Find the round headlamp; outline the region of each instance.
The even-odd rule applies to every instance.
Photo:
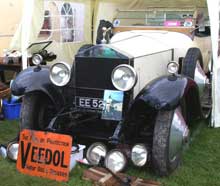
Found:
[[[179,64],[177,62],[173,61],[172,60],[169,64],[168,62],[167,68],[169,73],[172,74],[177,74],[179,70]]]
[[[124,170],[127,164],[127,159],[125,155],[120,150],[114,149],[115,150],[111,150],[107,155],[105,159],[105,167],[109,169],[114,172],[119,172]]]
[[[60,63],[57,63],[51,66],[50,73],[50,79],[52,82],[54,84],[58,86],[64,86],[70,81],[71,75],[71,69],[69,65],[63,62],[58,62]]]
[[[17,142],[14,142],[10,143],[7,147],[7,156],[10,160],[17,161],[18,154],[19,144]]]
[[[141,167],[145,165],[147,161],[148,156],[148,152],[144,144],[137,144],[133,146],[131,153],[131,159],[134,165],[139,166],[137,167]]]
[[[0,157],[5,158],[7,157],[7,150],[5,146],[1,145],[0,146]]]
[[[115,68],[112,73],[112,82],[116,89],[123,91],[127,91],[133,88],[135,85],[137,81],[137,76],[136,72],[133,67],[132,67],[128,65],[122,64],[124,65],[120,65]]]
[[[43,57],[39,54],[35,54],[32,58],[32,60],[33,64],[37,66],[41,64],[43,61]]]
[[[86,155],[86,157],[89,163],[93,165],[98,165],[102,157],[104,158],[106,155],[107,154],[107,150],[106,146],[102,143],[96,142],[98,143],[93,143],[88,149]]]

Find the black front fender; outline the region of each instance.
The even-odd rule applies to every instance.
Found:
[[[163,76],[152,81],[147,85],[144,87],[142,91],[138,94],[133,103],[131,107],[132,111],[134,109],[135,105],[142,103],[146,104],[147,106],[152,108],[155,110],[170,110],[174,109],[178,106],[179,106],[181,100],[185,100],[187,105],[190,105],[189,104],[197,110],[200,110],[200,106],[199,95],[198,87],[194,80],[191,79],[184,76]]]
[[[12,93],[13,95],[20,96],[24,95],[31,92],[39,91],[45,93],[54,103],[58,108],[64,105],[64,97],[63,97],[61,88],[56,86],[51,83],[49,76],[49,67],[41,67],[40,71],[39,68],[35,67],[30,67],[25,70],[19,73],[15,80],[13,82],[11,87]]]

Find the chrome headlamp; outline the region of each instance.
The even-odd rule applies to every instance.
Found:
[[[7,147],[7,156],[10,160],[15,161],[17,161],[18,154],[19,144],[17,142],[14,142],[10,143]]]
[[[127,164],[127,159],[123,152],[121,152],[121,151],[117,149],[114,149],[110,151],[106,156],[105,160],[104,164],[105,162],[105,167],[109,169],[114,172],[119,172],[124,170]]]
[[[129,65],[127,65],[123,64],[118,66],[113,70],[111,78],[112,78],[112,82],[116,89],[120,90],[121,91],[127,91],[133,88],[135,85],[137,81],[137,74],[133,67],[132,67]]]
[[[1,145],[0,146],[0,157],[5,158],[7,157],[7,150],[5,146]]]
[[[58,62],[60,63],[57,63],[51,66],[50,71],[50,79],[52,82],[54,84],[58,86],[64,86],[70,81],[71,75],[71,67],[67,64],[63,62]]]
[[[168,63],[167,68],[168,72],[171,74],[177,74],[179,70],[179,64],[177,62],[173,61],[172,61]]]
[[[32,60],[33,64],[37,66],[41,64],[43,61],[43,57],[39,54],[35,54],[32,58]]]
[[[147,162],[148,156],[148,152],[144,144],[137,144],[135,145],[134,145],[131,151],[131,159],[134,165],[139,166],[137,167],[141,167],[144,166]]]
[[[98,165],[102,157],[105,158],[106,154],[107,154],[107,150],[106,146],[102,143],[96,142],[98,143],[93,143],[88,149],[86,154],[86,158],[90,164],[94,165]]]

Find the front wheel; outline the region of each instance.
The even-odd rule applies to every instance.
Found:
[[[39,130],[45,130],[48,125],[50,121],[55,115],[56,111],[55,112],[55,108],[52,102],[49,98],[49,97],[42,93],[36,92],[32,92],[34,93],[31,93],[24,95],[22,104],[21,108],[20,123],[20,130],[26,129]]]
[[[158,175],[163,176],[167,176],[177,168],[180,162],[181,156],[181,152],[184,144],[188,139],[189,131],[184,119],[181,113],[181,109],[177,108],[176,110],[168,111],[159,111],[157,116],[154,130],[153,141],[152,158],[153,168]]]

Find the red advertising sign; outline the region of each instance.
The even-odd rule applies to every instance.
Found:
[[[57,133],[44,132],[28,130],[23,130],[20,134],[19,149],[17,163],[17,169],[22,173],[27,174],[33,176],[37,176],[52,179],[58,181],[68,181],[69,177],[69,168],[70,158],[72,143],[72,137],[67,135],[55,134]]]

